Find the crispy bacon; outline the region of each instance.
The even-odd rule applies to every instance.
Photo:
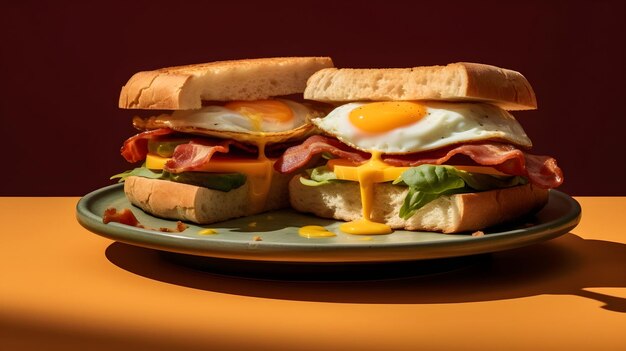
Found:
[[[173,133],[175,132],[168,128],[161,128],[142,132],[131,137],[125,141],[121,149],[122,156],[129,162],[133,163],[144,160],[148,152],[148,140],[157,137]]]
[[[465,155],[477,164],[485,166],[491,166],[503,173],[527,177],[534,184],[543,188],[554,188],[563,183],[563,175],[554,158],[547,156],[539,156],[526,153],[509,144],[488,142],[484,143],[457,145],[441,149],[419,153],[404,155],[387,155],[383,158],[385,162],[394,166],[412,167],[424,164],[444,164],[455,155]]]
[[[456,155],[465,155],[478,165],[491,166],[506,174],[523,176],[528,178],[535,185],[545,188],[553,188],[559,186],[563,181],[563,174],[553,157],[532,155],[524,152],[509,144],[490,142],[456,145],[435,150],[404,155],[384,155],[383,160],[390,165],[402,167],[411,167],[423,164],[444,164]],[[370,158],[368,154],[354,149],[332,138],[317,135],[309,138],[301,145],[288,149],[275,165],[276,170],[283,173],[290,173],[306,166],[315,156],[324,152],[328,152],[339,158],[345,158],[357,163],[363,162]]]
[[[193,140],[186,144],[178,145],[175,149],[171,159],[166,162],[164,169],[172,173],[178,173],[188,171],[195,171],[203,168],[209,162],[216,152],[223,153],[229,153],[231,145],[248,152],[255,152],[256,150],[249,146],[230,139],[204,139],[202,140]]]
[[[289,173],[301,168],[312,162],[313,159],[325,152],[329,153],[336,157],[346,159],[356,163],[364,162],[370,157],[367,153],[354,149],[342,143],[336,139],[320,135],[313,135],[307,139],[301,144],[287,149],[281,158],[279,158],[273,166],[278,172],[285,173]]]
[[[175,148],[172,160],[168,161],[165,168],[171,172],[181,172],[201,168],[204,164],[209,161],[215,152],[228,153],[230,144],[236,146],[240,153],[236,153],[235,158],[247,157],[258,152],[256,147],[245,144],[232,140],[212,138],[196,138],[190,140],[189,144],[183,144],[179,145]],[[162,136],[172,134],[177,132],[167,128],[161,128],[143,132],[135,135],[126,140],[121,149],[122,156],[129,162],[136,162],[144,160],[148,153],[148,140]]]

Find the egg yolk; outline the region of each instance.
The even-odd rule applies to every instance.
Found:
[[[265,154],[265,149],[266,143],[263,141],[259,141],[257,145],[259,150],[257,161],[257,168],[256,172],[247,174],[247,178],[250,183],[249,198],[250,206],[255,213],[260,211],[264,207],[270,191],[273,172],[273,161],[267,158]]]
[[[291,121],[293,118],[293,113],[290,107],[286,103],[276,100],[256,100],[254,101],[235,101],[224,104],[224,107],[228,109],[239,113],[251,119],[256,130],[261,130],[260,125],[262,121],[278,123],[283,123]]]
[[[372,207],[374,202],[374,184],[379,181],[383,170],[389,166],[382,161],[380,152],[373,152],[370,160],[357,168],[357,176],[360,188],[362,207],[362,218],[351,222],[344,223],[339,227],[341,231],[351,234],[369,235],[382,234],[388,234],[393,231],[388,225],[372,221],[371,218]]]
[[[294,117],[292,109],[284,102],[276,100],[256,100],[252,101],[234,101],[226,103],[224,107],[228,109],[239,113],[250,119],[250,120],[255,131],[262,131],[262,122],[277,123],[283,123],[291,121]],[[258,140],[257,145],[259,150],[258,157],[254,167],[254,172],[247,172],[247,178],[250,183],[249,200],[252,213],[260,212],[265,204],[270,191],[273,172],[273,161],[267,158],[265,154],[265,140]]]
[[[352,125],[365,132],[372,133],[383,133],[401,127],[415,123],[425,116],[426,112],[426,108],[421,104],[413,102],[394,101],[392,102],[379,102],[369,103],[355,109],[350,112],[349,119]]]
[[[299,235],[306,238],[314,238],[333,237],[337,235],[332,232],[328,231],[328,230],[321,226],[304,226],[299,229]]]

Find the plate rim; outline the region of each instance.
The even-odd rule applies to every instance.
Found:
[[[507,250],[551,239],[567,233],[578,225],[582,216],[581,206],[573,197],[552,188],[549,193],[549,201],[546,208],[554,201],[563,201],[573,207],[561,217],[526,228],[519,228],[492,233],[477,237],[465,235],[454,240],[435,240],[424,242],[379,242],[372,245],[348,243],[334,243],[327,245],[320,243],[305,245],[297,243],[258,241],[229,240],[222,237],[216,240],[204,237],[199,247],[196,238],[182,236],[176,233],[159,233],[157,238],[154,231],[115,223],[103,224],[102,216],[90,211],[91,206],[100,198],[109,194],[119,192],[123,195],[123,184],[119,183],[103,187],[93,191],[80,198],[76,206],[76,218],[80,225],[94,233],[112,240],[143,247],[169,252],[219,258],[260,261],[304,263],[341,262],[392,262],[465,256]],[[407,251],[414,251],[420,248],[427,248],[430,252],[424,254],[410,255]],[[382,257],[385,251],[396,251],[401,254],[396,257]],[[367,255],[358,255],[364,250],[373,250]],[[207,251],[207,242],[216,245]],[[492,247],[493,243],[500,243],[500,246]],[[293,208],[284,210],[295,212]],[[132,240],[127,236],[133,236]]]

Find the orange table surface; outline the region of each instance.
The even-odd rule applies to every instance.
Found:
[[[76,197],[42,198],[0,198],[0,210],[3,228],[0,249],[0,349],[85,350],[160,349],[323,350],[490,350],[622,350],[626,349],[626,197],[577,197],[583,208],[582,222],[572,232],[551,241],[489,255],[487,263],[442,274],[389,280],[345,282],[305,282],[260,280],[221,276],[194,270],[168,262],[155,251],[113,242],[90,232],[80,226],[75,219]]]

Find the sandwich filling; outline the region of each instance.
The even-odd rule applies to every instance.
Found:
[[[513,116],[498,107],[481,103],[459,103],[391,101],[389,102],[351,103],[337,107],[327,117],[314,119],[313,123],[326,135],[311,136],[301,145],[289,148],[274,166],[278,171],[287,173],[308,167],[307,176],[300,179],[303,184],[311,186],[322,186],[331,182],[353,181],[359,183],[363,218],[340,226],[341,231],[354,234],[386,234],[392,231],[387,225],[372,221],[373,188],[376,183],[391,182],[398,186],[407,186],[409,190],[399,215],[407,220],[420,208],[440,196],[489,190],[531,183],[543,188],[554,188],[562,183],[562,173],[553,158],[528,154],[525,150],[533,145]]]
[[[135,127],[144,131],[126,140],[121,150],[122,155],[130,163],[144,162],[142,166],[112,177],[123,181],[129,176],[135,176],[179,182],[221,191],[229,191],[249,182],[249,213],[261,212],[269,193],[272,180],[274,162],[290,143],[307,135],[313,129],[308,119],[321,115],[308,106],[293,101],[277,100],[234,101],[219,105],[206,106],[198,110],[180,111],[147,118],[135,117],[133,121]]]

